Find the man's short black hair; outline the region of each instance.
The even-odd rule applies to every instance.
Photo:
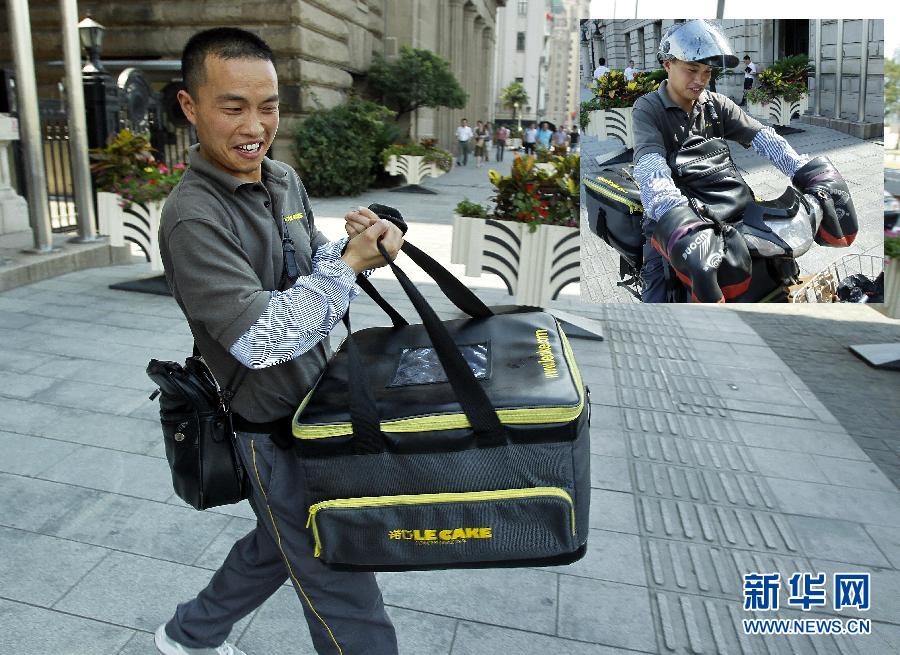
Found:
[[[743,59],[747,60],[751,60],[751,57],[747,54],[746,53]]]
[[[269,46],[258,36],[248,31],[237,28],[221,27],[202,31],[192,36],[184,47],[181,66],[183,80],[191,96],[196,97],[197,90],[206,79],[205,62],[207,56],[213,55],[223,59],[259,59],[274,62],[274,55]]]
[[[598,61],[598,64],[601,65],[605,65],[605,58],[601,57],[600,57]]]

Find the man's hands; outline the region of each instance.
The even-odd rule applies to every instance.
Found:
[[[349,238],[352,239],[363,232],[369,227],[374,224],[380,219],[369,209],[363,207],[359,207],[349,212],[345,215],[345,230]]]
[[[377,247],[379,240],[392,260],[395,259],[403,243],[403,235],[397,226],[386,220],[378,218],[370,209],[360,208],[349,212],[345,216],[345,230],[350,238],[342,258],[352,270],[358,274],[366,270],[383,266],[387,264]]]
[[[689,206],[677,206],[666,212],[656,225],[650,244],[667,259],[680,281],[689,288],[693,302],[724,302],[745,292],[751,280],[751,258],[745,241],[732,225],[717,225],[708,219],[697,216]]]
[[[823,219],[815,236],[815,240],[819,245],[836,247],[849,246],[855,239],[858,229],[858,219],[847,184],[828,158],[820,156],[812,159],[799,169],[792,178],[792,182],[802,193],[814,196],[818,201],[823,213]]]

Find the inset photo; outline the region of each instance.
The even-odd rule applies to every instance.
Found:
[[[581,20],[581,85],[580,126],[583,131],[581,179],[582,299],[587,302],[744,302],[884,302],[882,211],[884,152],[884,22],[880,20]]]

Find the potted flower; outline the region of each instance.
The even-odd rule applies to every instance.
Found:
[[[585,134],[600,139],[615,138],[622,142],[625,148],[634,148],[634,135],[632,115],[634,102],[640,97],[657,89],[660,81],[665,75],[665,71],[641,72],[636,73],[633,80],[627,82],[622,71],[613,70],[591,83],[593,95],[590,99],[581,103],[580,124]]]
[[[125,129],[120,132],[107,147],[90,150],[90,155],[93,162],[91,169],[95,176],[98,191],[97,198],[98,220],[100,233],[108,235],[112,246],[123,246],[129,241],[138,245],[144,252],[154,271],[162,271],[158,245],[158,227],[163,202],[180,179],[185,169],[184,163],[175,164],[171,168],[155,159],[148,137]]]
[[[775,62],[771,67],[759,73],[757,80],[758,84],[746,94],[748,113],[758,118],[784,126],[788,125],[795,114],[804,114],[808,108],[808,97],[807,78],[813,68],[807,55],[795,55]]]
[[[408,187],[418,187],[417,190],[428,191],[419,186],[422,179],[427,176],[435,178],[447,172],[452,169],[453,157],[448,151],[438,148],[434,139],[425,139],[420,143],[394,144],[383,150],[381,154],[385,169],[390,175],[404,175]]]
[[[487,271],[499,275],[518,304],[540,306],[557,297],[564,286],[580,281],[580,254],[578,238],[579,197],[577,180],[580,166],[580,155],[552,156],[546,164],[538,165],[532,156],[517,156],[512,163],[510,175],[504,176],[494,170],[489,171],[489,178],[495,193],[493,211],[467,199],[457,205],[454,217],[451,247],[451,263],[466,265],[465,274],[476,277]]]

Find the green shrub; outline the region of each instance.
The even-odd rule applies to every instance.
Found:
[[[352,96],[345,104],[329,109],[315,111],[299,124],[294,134],[293,148],[297,163],[296,169],[309,193],[314,196],[355,195],[363,192],[375,181],[378,171],[382,166],[379,153],[399,137],[399,129],[391,120],[395,113],[381,105]]]
[[[884,237],[884,256],[900,263],[900,237]]]
[[[471,201],[466,197],[464,200],[459,202],[454,210],[457,215],[469,217],[484,218],[488,218],[488,210],[483,205]]]

